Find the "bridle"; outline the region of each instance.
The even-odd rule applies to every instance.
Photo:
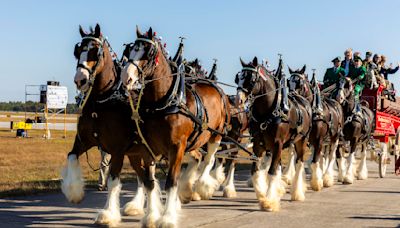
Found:
[[[91,69],[89,68],[85,65],[81,63],[80,62],[80,56],[76,59],[78,59],[77,67],[75,68],[82,68],[88,71],[89,73],[89,77],[90,81],[92,81],[91,79],[95,77],[97,69],[100,64],[101,61],[103,61],[104,55],[104,50],[103,46],[106,40],[102,38],[98,38],[90,36],[87,36],[82,38],[82,41],[86,40],[90,40],[95,41],[99,44],[97,55],[98,60],[96,62],[95,66]],[[81,47],[81,43],[83,42],[80,42],[76,44],[75,49],[80,48],[82,48],[82,52],[83,51],[88,51],[90,50],[89,47]]]
[[[125,44],[127,51],[128,49],[129,56],[131,52],[139,42],[143,42],[148,43],[151,45],[149,50],[145,56],[145,59],[141,59],[139,60],[143,60],[147,59],[148,60],[146,64],[142,67],[135,63],[135,61],[128,56],[128,63],[130,63],[136,67],[138,71],[140,83],[142,83],[142,87],[145,83],[144,76],[144,72],[149,71],[147,70],[152,69],[154,71],[155,66],[158,64],[158,42],[147,38],[137,38],[134,43]]]

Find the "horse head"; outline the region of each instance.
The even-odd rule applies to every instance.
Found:
[[[90,33],[85,32],[81,26],[78,28],[82,38],[82,41],[76,44],[74,50],[74,56],[78,61],[76,69],[76,73],[74,79],[76,85],[78,90],[85,92],[89,90],[89,88],[95,84],[95,88],[99,91],[103,90],[107,87],[110,87],[110,83],[114,82],[116,75],[112,74],[102,74],[103,70],[107,64],[113,64],[107,41],[103,37],[100,30],[100,26],[97,24],[94,30],[92,28]]]
[[[305,96],[308,91],[310,91],[310,85],[306,73],[305,75],[306,65],[304,65],[302,69],[298,69],[294,71],[289,67],[290,78],[289,79],[289,90],[291,91],[295,91],[301,95]]]
[[[238,106],[244,103],[248,95],[255,95],[259,93],[261,88],[261,83],[268,80],[267,71],[265,67],[261,65],[259,65],[257,57],[254,57],[253,61],[249,63],[245,63],[240,57],[242,68],[241,72],[236,75],[235,82],[238,85],[237,90],[237,94],[236,105]]]
[[[352,97],[353,93],[353,84],[350,78],[344,77],[342,77],[339,81],[337,85],[337,88],[335,96],[336,101],[337,101],[342,105]]]
[[[136,29],[137,39],[132,43],[126,45],[124,52],[124,56],[127,56],[128,62],[125,66],[121,73],[121,77],[125,86],[129,90],[135,90],[139,89],[144,82],[146,78],[151,77],[155,69],[159,62],[159,57],[164,55],[159,55],[162,47],[156,39],[151,27],[149,29],[145,34],[142,34],[137,25]]]

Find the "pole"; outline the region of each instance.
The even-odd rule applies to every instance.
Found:
[[[45,108],[45,138],[48,139],[49,139],[49,135],[48,122],[48,108],[47,103],[46,101]]]
[[[64,111],[64,140],[66,137],[66,122],[67,108],[65,108]]]

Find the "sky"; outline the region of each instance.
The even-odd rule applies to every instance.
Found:
[[[259,60],[268,58],[272,69],[276,67],[278,60],[278,53],[282,53],[285,64],[295,70],[307,64],[307,71],[311,76],[311,70],[315,67],[318,79],[322,80],[325,70],[332,65],[331,60],[337,56],[343,57],[344,50],[350,47],[363,54],[367,51],[386,55],[389,63],[397,64],[400,60],[400,0],[336,0],[332,1],[314,0],[275,0],[253,1],[225,0],[177,1],[173,0],[163,1],[122,1],[84,1],[72,0],[2,1],[0,12],[0,101],[25,101],[25,85],[36,85],[45,84],[47,80],[55,80],[68,87],[70,102],[74,102],[74,98],[77,93],[73,80],[76,64],[73,52],[74,45],[81,40],[78,29],[80,24],[87,29],[99,22],[103,34],[107,37],[114,50],[121,56],[124,43],[133,42],[136,37],[135,28],[138,24],[143,32],[151,26],[166,43],[169,53],[174,54],[178,46],[180,36],[186,36],[184,56],[188,59],[199,58],[204,67],[209,70],[214,58],[218,59],[218,79],[223,82],[234,84],[234,76],[241,68],[239,56],[249,63],[256,55]],[[400,88],[400,73],[390,76],[396,87]],[[235,89],[223,87],[228,94],[235,94]],[[29,96],[28,100],[38,100],[39,96]],[[36,89],[32,87],[29,92],[35,93]]]

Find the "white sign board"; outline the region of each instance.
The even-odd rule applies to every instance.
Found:
[[[63,86],[53,86],[47,85],[47,94],[46,92],[47,98],[47,107],[51,109],[65,109],[67,105],[68,99],[68,92],[67,87]]]

